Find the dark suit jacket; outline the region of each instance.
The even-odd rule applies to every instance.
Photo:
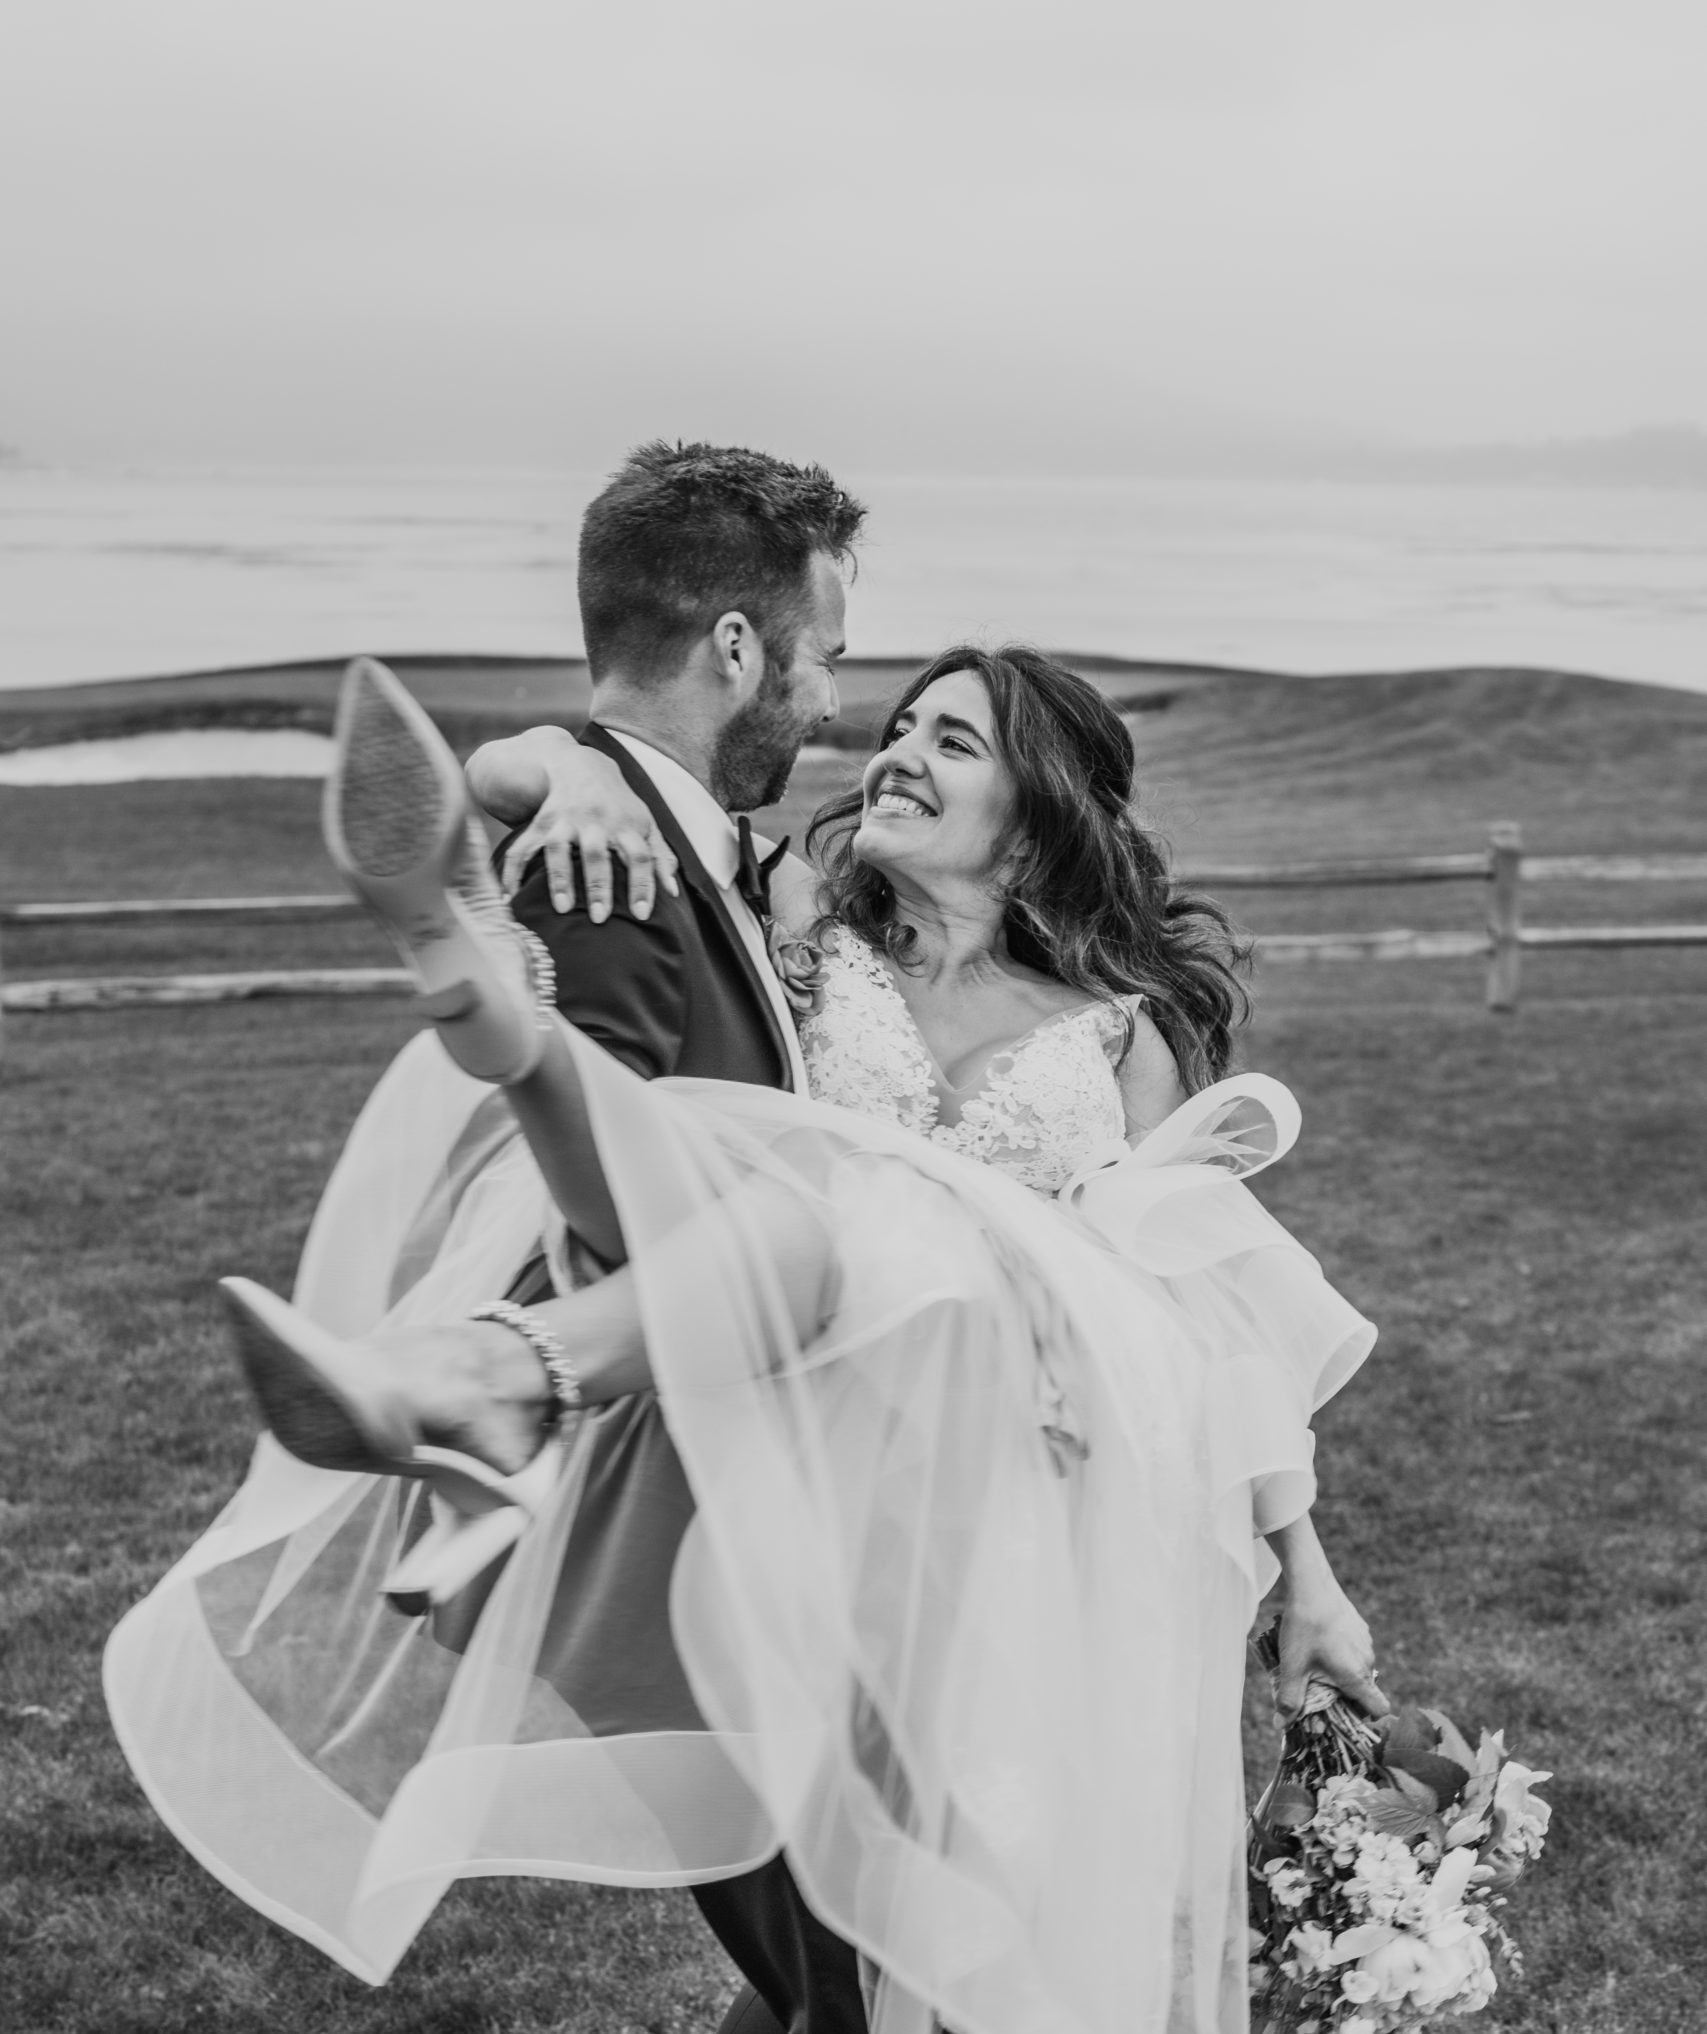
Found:
[[[531,866],[512,904],[518,918],[547,944],[556,968],[558,1006],[570,1020],[645,1079],[674,1074],[791,1087],[790,1064],[775,1009],[710,877],[646,773],[619,741],[593,723],[580,738],[617,762],[626,781],[649,807],[680,864],[681,895],[659,894],[650,920],[633,919],[619,868],[613,916],[597,927],[583,908],[561,917],[550,904],[541,861]],[[653,1392],[646,1392],[583,1415],[593,1429],[585,1483],[537,1665],[595,1734],[705,1728],[669,1634],[669,1590],[679,1545],[693,1515],[692,1496]],[[863,2034],[866,2022],[856,1956],[804,1904],[781,1856],[752,1872],[693,1890],[713,1930],[747,1978],[764,1991],[744,1993],[727,2023],[762,2034],[806,2023],[829,2034]],[[514,1292],[526,1304],[550,1288],[538,1267]],[[472,1618],[490,1586],[490,1578],[468,1591],[463,1614]]]
[[[645,1079],[676,1074],[791,1087],[789,1063],[777,1015],[711,878],[648,777],[621,743],[593,724],[581,739],[616,761],[626,780],[651,809],[680,863],[681,890],[675,899],[660,891],[650,920],[633,918],[618,871],[616,910],[595,926],[583,906],[561,916],[550,904],[541,860],[531,865],[512,904],[518,918],[546,943],[556,968],[557,1005],[573,1023]],[[594,1734],[704,1728],[671,1637],[668,1599],[677,1552],[695,1507],[654,1392],[611,1401],[582,1416],[590,1435],[584,1487],[537,1664]],[[436,1621],[443,1642],[453,1643],[484,1601],[494,1570]],[[531,1305],[551,1291],[542,1260],[535,1261],[509,1296]]]
[[[631,915],[619,867],[614,911],[605,923],[595,926],[583,907],[559,916],[550,903],[542,860],[532,863],[513,901],[514,914],[549,947],[556,970],[558,1006],[566,1017],[643,1078],[676,1075],[735,1080],[771,1087],[791,1088],[789,1060],[774,1007],[729,916],[717,885],[701,863],[661,795],[631,753],[603,728],[591,723],[581,737],[584,744],[612,758],[635,793],[647,804],[680,864],[681,893],[673,899],[660,889],[652,916],[643,922]]]

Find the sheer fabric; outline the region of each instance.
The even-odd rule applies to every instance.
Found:
[[[875,2034],[922,2034],[932,2012],[959,2034],[1226,2034],[1245,2025],[1239,1721],[1245,1631],[1264,1581],[1253,1536],[1296,1515],[1312,1497],[1310,1411],[1364,1356],[1374,1335],[1240,1182],[1291,1144],[1297,1115],[1283,1089],[1252,1076],[1196,1098],[1133,1153],[1067,1180],[1055,1202],[896,1125],[744,1085],[641,1081],[570,1033],[635,1266],[659,1396],[696,1505],[673,1575],[673,1636],[705,1728],[594,1729],[552,1644],[551,1608],[585,1487],[587,1428],[563,1438],[554,1496],[502,1566],[434,1619],[405,1619],[376,1593],[417,1497],[393,1480],[306,1469],[265,1440],[228,1511],[113,1635],[107,1693],[123,1748],[163,1819],[231,1889],[371,1982],[383,1981],[456,1876],[510,1873],[664,1885],[740,1872],[783,1846],[810,1903],[881,1970]],[[503,1286],[555,1223],[542,1184],[499,1099],[458,1075],[430,1037],[405,1050],[360,1118],[308,1239],[297,1299],[340,1331],[455,1315]],[[801,1344],[782,1298],[780,1251],[822,1258],[823,1325]]]

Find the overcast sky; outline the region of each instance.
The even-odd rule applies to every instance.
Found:
[[[56,460],[538,462],[598,468],[650,433],[742,440],[867,471],[1116,470],[1165,436],[1274,427],[1437,441],[1601,433],[1658,420],[1707,425],[1707,14],[1697,0],[975,0],[6,0],[0,11],[0,439]]]

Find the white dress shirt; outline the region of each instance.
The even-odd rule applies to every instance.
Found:
[[[668,807],[700,861],[719,888],[721,900],[740,939],[748,951],[776,1015],[786,1047],[794,1090],[805,1095],[808,1084],[794,1017],[770,959],[762,925],[734,884],[739,866],[739,843],[735,822],[696,778],[678,762],[642,739],[614,729],[606,729],[640,765]],[[761,857],[770,852],[773,844],[754,834],[754,844]]]

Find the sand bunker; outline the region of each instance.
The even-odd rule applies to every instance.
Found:
[[[156,732],[41,747],[0,754],[0,785],[39,787],[113,783],[152,779],[272,777],[323,778],[331,764],[332,744],[328,736],[298,729],[198,729]]]

